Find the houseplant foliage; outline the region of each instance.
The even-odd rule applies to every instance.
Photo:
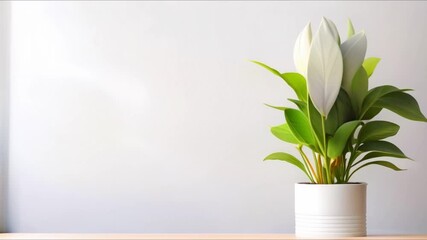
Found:
[[[385,108],[409,120],[427,122],[426,118],[422,113],[416,99],[410,95],[410,89],[402,89],[389,85],[383,85],[369,89],[369,79],[372,75],[380,59],[375,57],[365,58],[367,47],[366,34],[362,31],[356,33],[350,19],[348,23],[347,41],[342,42],[335,25],[331,20],[323,18],[316,34],[312,35],[311,24],[307,24],[296,40],[294,51],[294,61],[298,72],[289,72],[283,73],[263,63],[256,61],[252,61],[280,78],[295,91],[297,98],[288,98],[292,106],[268,106],[284,112],[285,123],[271,128],[272,134],[284,142],[294,145],[298,151],[300,156],[296,156],[283,152],[278,152],[268,155],[264,160],[278,160],[287,162],[294,165],[306,174],[310,182],[320,184],[348,183],[355,172],[367,166],[378,165],[398,171],[403,170],[392,163],[380,158],[387,157],[409,159],[397,146],[390,142],[387,138],[396,135],[400,129],[398,124],[373,118]]]

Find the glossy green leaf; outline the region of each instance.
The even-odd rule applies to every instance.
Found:
[[[309,115],[308,117],[313,131],[317,140],[318,140],[319,144],[324,145],[323,139],[322,124],[322,118],[320,114],[315,107],[312,102],[310,98],[308,100],[308,109]]]
[[[251,62],[252,62],[264,68],[275,75],[279,77],[283,80],[293,89],[297,96],[300,100],[305,101],[307,100],[307,84],[305,78],[301,74],[297,73],[281,73],[277,70],[261,62],[252,60]]]
[[[339,116],[339,114],[337,106],[338,97],[337,100],[331,109],[331,110],[328,115],[328,116],[325,120],[325,130],[328,135],[333,135],[340,125],[339,120],[338,122]]]
[[[311,129],[309,121],[302,111],[301,113],[301,111],[294,109],[287,109],[283,112],[285,112],[285,117],[291,131],[296,138],[297,139],[301,142],[307,144],[305,145],[311,146],[315,145],[315,140],[313,135]]]
[[[383,166],[391,169],[397,171],[401,171],[405,169],[401,169],[394,165],[394,164],[387,161],[372,161],[374,162],[370,162],[363,165],[360,167],[362,168],[369,165],[374,165],[372,164]]]
[[[364,115],[362,119],[363,120],[369,120],[373,118],[381,112],[382,108],[372,107],[364,114]]]
[[[264,68],[272,73],[277,76],[282,77],[280,72],[273,68],[261,62],[253,60],[250,61]]]
[[[300,100],[292,99],[287,99],[291,102],[295,104],[298,108],[300,110],[307,116],[308,114],[308,110],[307,103]]]
[[[362,106],[360,117],[363,120],[364,116],[370,109],[380,98],[389,93],[394,92],[403,91],[393,86],[387,85],[382,86],[376,87],[368,91],[367,95],[366,96],[363,101]]]
[[[358,120],[345,123],[338,128],[333,137],[329,140],[328,145],[327,153],[328,157],[333,158],[340,156],[343,152],[344,149],[347,144],[348,141],[353,134],[354,132],[361,122],[361,121]]]
[[[343,123],[354,119],[355,117],[354,109],[352,109],[351,101],[350,97],[346,92],[345,90],[341,89],[336,102],[337,107],[338,111],[338,121],[340,125]]]
[[[301,74],[297,73],[285,73],[281,74],[282,79],[293,89],[300,101],[307,101],[307,84],[305,79]]]
[[[363,101],[362,108],[360,116],[360,120],[361,119],[365,120],[370,119],[376,115],[381,111],[382,107],[376,107],[375,105],[382,97],[391,93],[398,92],[402,92],[411,91],[411,89],[399,89],[393,86],[387,85],[383,85],[385,86],[380,86],[372,89],[368,91],[368,93],[364,99]]]
[[[427,120],[421,111],[419,106],[415,98],[408,94],[404,92],[392,92],[383,96],[375,103],[375,107],[385,108],[405,118],[416,121],[421,121],[426,122]]]
[[[374,158],[385,157],[403,158],[407,158],[403,153],[399,154],[400,153],[396,153],[378,152],[370,152],[364,156],[361,160],[362,161]]]
[[[300,169],[305,173],[307,174],[306,170],[302,162],[295,157],[290,154],[281,152],[277,152],[271,154],[264,158],[266,159],[263,160],[278,160],[287,162],[294,165]]]
[[[347,34],[348,38],[351,38],[355,33],[354,27],[351,20],[349,19],[348,18],[347,25]]]
[[[404,154],[398,147],[393,144],[389,142],[383,141],[371,141],[373,142],[368,142],[364,144],[358,149],[361,153],[366,152],[368,152],[362,159],[353,164],[352,165],[351,163],[352,167],[368,160],[375,158],[383,157],[404,158],[411,159],[404,155]]]
[[[358,135],[358,141],[361,143],[369,141],[373,141],[382,139],[396,135],[399,130],[399,125],[386,121],[372,121],[367,123],[366,123],[361,129]]]
[[[387,154],[383,156],[391,156],[399,158],[409,158],[405,156],[405,155],[398,147],[391,143],[386,141],[369,141],[371,142],[366,142],[357,149],[360,151],[373,153],[372,155],[369,155],[374,157],[375,155],[374,153],[380,153],[385,154]]]
[[[374,57],[370,57],[370,58],[365,59],[363,63],[363,66],[367,73],[368,77],[371,77],[377,65],[380,61],[382,59]]]
[[[283,110],[287,109],[287,107],[281,106],[275,106],[267,104],[263,104],[271,108],[276,109],[281,111],[285,111]]]
[[[351,101],[346,91],[342,89],[341,89],[336,101],[329,114],[327,119],[325,123],[326,127],[326,133],[330,135],[333,135],[339,126],[340,126],[344,123],[355,119],[355,115],[352,106]]]
[[[362,165],[356,169],[351,173],[349,178],[351,178],[352,175],[359,170],[367,166],[372,165],[378,165],[389,168],[396,171],[401,171],[406,169],[401,169],[396,166],[392,163],[387,161],[371,161],[373,162],[369,162]]]
[[[354,108],[355,112],[359,114],[362,106],[363,101],[368,91],[368,76],[364,68],[362,67],[361,66],[354,76],[352,83],[350,95],[351,95],[353,110]]]
[[[271,133],[278,138],[283,141],[294,144],[298,144],[300,143],[295,137],[290,129],[288,124],[282,124],[282,125],[271,127]]]

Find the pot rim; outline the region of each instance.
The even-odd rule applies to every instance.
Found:
[[[307,182],[298,182],[294,184],[297,186],[315,186],[328,187],[351,186],[366,186],[369,185],[365,182],[350,182],[346,183],[326,184],[319,184]]]

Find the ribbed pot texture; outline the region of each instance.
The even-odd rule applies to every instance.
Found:
[[[366,236],[366,193],[367,183],[331,184],[320,184],[298,183],[295,186],[295,231],[297,237],[312,237],[316,238],[341,237],[359,237]]]

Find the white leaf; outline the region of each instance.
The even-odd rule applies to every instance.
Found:
[[[330,20],[324,17],[323,16],[320,26],[320,28],[324,28],[324,31],[329,31],[337,43],[340,44],[340,37],[337,29],[335,24]]]
[[[295,44],[294,51],[294,62],[298,72],[305,77],[307,76],[307,68],[308,60],[312,38],[312,34],[311,25],[309,22],[298,36]]]
[[[350,94],[352,84],[352,80],[356,73],[362,65],[364,60],[367,48],[367,41],[366,36],[364,32],[359,32],[358,34],[354,35],[343,43],[341,46],[341,50],[343,58],[344,69],[343,76],[343,88]]]
[[[343,62],[340,48],[333,36],[325,25],[326,21],[322,21],[321,25],[313,39],[309,57],[307,75],[308,88],[310,96],[314,105],[321,114],[326,118],[338,95],[341,85],[343,70]]]

